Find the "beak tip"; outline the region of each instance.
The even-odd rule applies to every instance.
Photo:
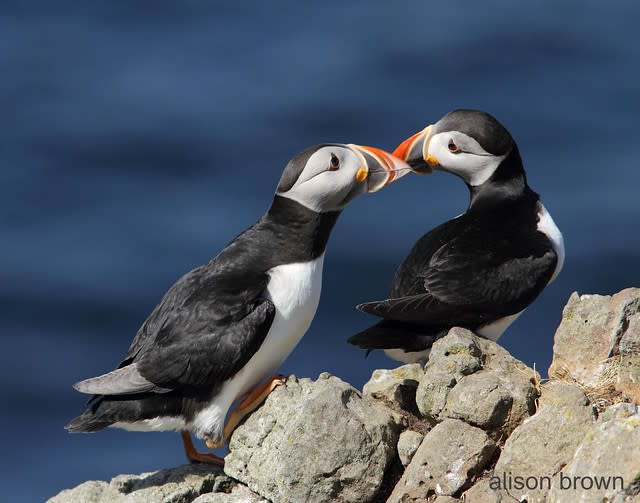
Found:
[[[401,159],[406,162],[410,162],[413,160],[422,162],[424,160],[423,153],[429,142],[433,133],[433,125],[429,125],[422,130],[414,134],[406,139],[394,150],[393,155]],[[416,168],[411,167],[412,171],[416,172]],[[432,170],[427,170],[427,172],[431,172]],[[421,166],[419,170],[423,170]]]
[[[361,168],[356,175],[356,180],[360,182],[367,178],[367,192],[376,192],[404,175],[412,169],[404,161],[385,151],[376,147],[357,145],[353,145],[363,157],[363,161],[366,163],[366,168]],[[366,177],[362,178],[361,170]],[[375,168],[370,164],[375,163]]]

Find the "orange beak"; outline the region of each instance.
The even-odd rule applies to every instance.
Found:
[[[411,170],[410,166],[404,161],[381,149],[375,147],[350,144],[349,146],[360,156],[364,166],[357,171],[356,179],[359,183],[367,179],[367,192],[375,192],[403,176]]]
[[[439,164],[436,159],[428,154],[428,149],[434,126],[430,125],[423,130],[413,135],[402,142],[394,151],[392,155],[408,163],[412,168],[415,173],[424,174],[428,174],[433,172],[433,166]]]

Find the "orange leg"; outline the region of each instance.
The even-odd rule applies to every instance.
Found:
[[[201,453],[196,450],[193,444],[190,433],[186,431],[182,431],[181,434],[186,455],[190,462],[205,463],[220,466],[224,466],[224,459],[217,456],[211,453]]]
[[[225,426],[222,439],[216,442],[205,436],[205,442],[208,448],[218,448],[223,446],[227,441],[233,431],[242,420],[246,416],[256,409],[276,387],[286,382],[286,376],[276,375],[269,380],[262,386],[258,387],[250,392],[242,401],[237,408],[233,410]]]

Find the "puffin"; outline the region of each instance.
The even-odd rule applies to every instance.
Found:
[[[419,239],[396,271],[388,299],[360,304],[356,309],[383,319],[372,326],[349,338],[348,342],[366,350],[381,349],[391,358],[406,363],[426,363],[432,344],[455,326],[467,328],[484,337],[496,341],[504,332],[558,275],[562,268],[565,256],[563,236],[536,192],[529,187],[522,159],[513,137],[497,119],[484,111],[460,109],[451,112],[400,144],[393,154],[408,163],[417,174],[428,174],[436,170],[448,172],[462,179],[469,190],[470,202],[465,213],[434,228]]]
[[[195,449],[191,435],[204,440],[209,448],[221,447],[241,420],[259,405],[285,378],[274,373],[302,338],[312,322],[320,297],[324,255],[330,234],[342,210],[360,194],[377,191],[411,170],[404,162],[379,149],[351,144],[322,144],[308,148],[295,156],[285,166],[270,207],[256,223],[239,235],[211,260],[181,277],[167,292],[137,332],[124,358],[115,370],[76,383],[73,387],[79,392],[92,395],[84,412],[66,425],[68,432],[93,432],[109,427],[133,431],[180,431],[188,460],[223,466],[223,458]]]

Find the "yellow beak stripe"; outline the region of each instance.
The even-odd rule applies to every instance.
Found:
[[[368,175],[368,171],[362,168],[360,168],[357,172],[355,178],[357,182],[361,182],[367,179]]]

